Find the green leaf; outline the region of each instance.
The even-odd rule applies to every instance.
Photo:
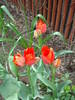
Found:
[[[43,75],[43,77],[49,78],[50,72],[49,68],[45,68],[43,63],[42,59],[41,59],[38,64],[37,67],[37,71],[38,73]]]
[[[70,80],[66,80],[68,81],[65,81],[59,84],[57,88],[58,92],[61,92],[63,89],[64,91],[64,89],[66,86],[71,84],[73,82]]]
[[[37,74],[37,78],[45,85],[53,90],[55,89],[55,86],[51,81],[47,80],[48,79],[44,77],[40,74]]]
[[[27,76],[27,73],[25,72],[20,72],[17,74],[21,77],[23,77]]]
[[[0,79],[4,79],[4,77],[8,74],[4,67],[3,68],[2,64],[0,64]]]
[[[30,100],[31,93],[30,88],[31,87],[27,86],[21,82],[20,83],[20,89],[19,94],[19,98],[23,100]]]
[[[36,17],[35,17],[32,22],[31,25],[32,30],[31,28],[32,32],[33,31],[37,22],[38,18]]]
[[[47,24],[47,22],[45,18],[45,17],[40,14],[36,14],[38,15],[33,19],[31,26],[31,28],[32,32],[35,27],[39,17],[41,19]]]
[[[0,7],[0,21],[3,17],[4,19],[4,13],[2,9]]]
[[[12,23],[8,23],[5,25],[16,33],[16,35],[21,35],[21,34],[18,30],[16,26]]]
[[[0,42],[12,42],[13,40],[9,38],[0,38]]]
[[[15,21],[13,17],[10,13],[6,6],[2,5],[1,8],[9,17],[12,21]]]
[[[49,35],[43,40],[43,44],[47,42],[48,40],[52,39],[53,36],[59,36],[61,40],[65,41],[65,39],[63,35],[59,32],[55,32],[51,34],[47,34]]]
[[[26,37],[22,37],[19,42],[19,46],[20,44],[23,48],[27,48],[28,47],[28,43],[26,39],[24,38]]]
[[[13,47],[12,48],[9,53],[9,58],[12,53],[14,49],[15,49],[19,42],[22,37],[20,36],[16,42],[15,42]]]
[[[18,70],[17,66],[13,63],[13,56],[10,56],[8,60],[9,60],[9,67],[12,73],[17,77],[18,77]]]
[[[12,99],[17,100],[18,100],[18,96],[16,92],[15,94],[14,94],[6,99],[7,100],[14,100]]]
[[[15,76],[16,74],[17,79],[18,77],[18,67],[17,69],[16,65],[14,65],[13,61],[13,57],[11,56],[13,51],[22,37],[20,36],[16,42],[15,41],[14,45],[9,53],[8,62],[9,60],[9,66],[11,71]]]
[[[50,94],[46,94],[42,97],[44,98],[40,100],[53,100],[52,96]]]
[[[35,98],[38,94],[37,83],[36,84],[37,80],[37,76],[35,72],[33,70],[31,73],[31,81],[34,94]]]
[[[48,24],[44,16],[40,14],[37,14],[36,18],[39,18],[43,20],[47,25],[48,27]]]
[[[69,54],[74,53],[74,51],[68,50],[62,50],[55,52],[55,58],[59,57],[60,56],[65,54]]]
[[[0,86],[0,94],[2,95],[5,100],[14,100],[18,100],[18,96],[19,90],[20,89],[18,83],[15,78],[14,79],[11,75],[7,75],[3,82]],[[10,99],[10,98],[11,98],[12,99]]]

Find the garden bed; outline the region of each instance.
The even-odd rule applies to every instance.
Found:
[[[69,72],[70,76],[71,81],[72,79],[72,84],[74,84],[75,86],[75,53],[72,54],[62,55],[64,56],[60,57],[61,59],[61,63],[62,61],[60,68],[57,69],[57,72],[60,74],[64,73],[62,74],[64,74],[68,72]],[[8,2],[8,8],[11,13],[13,16],[15,20],[15,25],[16,23],[17,27],[22,34],[26,36],[27,32],[27,30],[25,24],[25,20],[23,12],[10,2]],[[47,44],[50,48],[51,47],[56,51],[65,49],[66,50],[73,50],[75,52],[75,37],[71,44],[70,40],[69,42],[68,40],[66,44],[57,36],[55,36],[50,40],[48,40]],[[9,43],[2,42],[4,43],[0,43],[0,59],[1,57],[0,61],[2,64],[7,66],[7,64],[6,60],[11,49],[13,45],[13,43],[11,43],[7,42]],[[33,18],[31,14],[31,12],[29,12],[29,10],[26,11],[29,28],[31,26],[31,22]],[[13,31],[9,30],[7,36],[5,37],[11,36],[9,37],[13,38],[15,37],[15,33]],[[22,52],[23,54],[23,50],[24,48],[20,46],[16,46],[18,47],[15,49],[14,53],[17,52]],[[49,30],[51,29],[48,27],[48,29],[46,33],[43,37],[44,38],[45,38],[47,34],[51,34],[53,32]],[[26,79],[24,78],[19,79],[21,80],[25,83],[29,82],[28,81],[27,77]],[[23,71],[23,69],[21,69],[19,70]],[[2,100],[1,98],[0,100]],[[36,39],[35,40],[36,42]]]
[[[8,8],[11,13],[13,16],[16,22],[17,27],[22,34],[26,34],[27,31],[25,25],[25,21],[24,14],[21,9],[19,9],[14,5],[10,2],[8,2]],[[62,64],[59,70],[64,73],[68,71],[70,74],[70,76],[73,82],[74,85],[75,83],[75,54],[66,54],[68,55],[64,55],[62,58]],[[55,36],[51,39],[53,40],[48,41],[47,45],[48,45],[54,48],[54,50],[59,50],[66,49],[70,50],[71,48],[74,52],[75,50],[75,37],[74,39],[71,44],[69,40],[68,42],[65,46],[65,43],[63,41],[62,42],[58,36]],[[1,61],[3,65],[4,61],[5,60],[6,60],[7,55],[8,57],[8,53],[13,45],[13,44],[6,43],[4,44],[5,52],[6,53],[4,53],[3,48],[4,47],[0,48],[0,52],[2,52],[0,54],[5,54],[4,55],[0,55],[0,56],[4,56],[1,58],[4,58],[0,60],[0,63]],[[32,13],[27,10],[26,13],[28,17],[26,18],[28,18],[28,22],[29,26],[31,26],[31,22],[33,18],[31,14]],[[51,34],[50,28],[49,27],[46,34]],[[14,37],[13,34],[15,35],[11,30],[11,34],[7,33],[13,38]],[[17,50],[18,51],[22,50],[24,48],[18,47]],[[71,63],[69,65],[69,61],[72,59]]]

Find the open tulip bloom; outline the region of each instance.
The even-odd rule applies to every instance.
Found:
[[[23,56],[19,53],[18,52],[15,56],[14,54],[13,61],[16,66],[18,66],[23,67],[25,64],[25,60]]]

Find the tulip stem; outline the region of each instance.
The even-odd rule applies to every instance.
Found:
[[[40,48],[41,51],[42,43],[42,38],[41,34],[38,38],[38,44]]]
[[[30,70],[30,66],[27,66],[27,71],[29,82],[32,94],[34,97],[33,87],[31,77]]]
[[[56,70],[51,63],[50,67],[52,72],[52,80],[53,84],[55,80],[55,76]]]
[[[56,68],[51,64],[50,66],[52,74],[52,81],[54,85],[55,83],[55,78]],[[53,97],[55,100],[56,94],[56,88],[53,92]]]

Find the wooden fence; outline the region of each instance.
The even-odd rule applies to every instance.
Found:
[[[33,16],[36,16],[38,12],[39,13],[42,14],[46,18],[48,23],[50,27],[53,31],[60,31],[63,35],[64,33],[65,38],[69,38],[72,42],[72,40],[75,36],[75,0],[21,0],[25,7],[25,9],[29,9],[32,13]],[[12,0],[13,4],[14,2],[19,8],[20,6],[19,0]],[[27,5],[29,6],[26,6]]]

